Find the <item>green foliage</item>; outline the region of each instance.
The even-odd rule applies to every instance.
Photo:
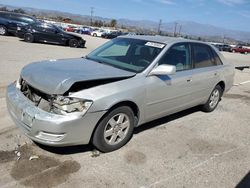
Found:
[[[117,20],[113,19],[110,21],[110,26],[112,27],[116,27],[117,23]]]

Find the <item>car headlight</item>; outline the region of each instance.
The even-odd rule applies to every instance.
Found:
[[[92,104],[93,102],[89,100],[87,100],[76,98],[61,96],[56,96],[52,101],[51,107],[51,111],[57,114],[66,115],[72,114],[79,115],[84,115],[88,110]]]

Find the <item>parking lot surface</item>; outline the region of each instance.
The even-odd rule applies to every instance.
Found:
[[[30,44],[13,37],[0,37],[0,52],[1,56],[0,63],[0,143],[0,187],[103,187],[189,187],[211,187],[215,188],[246,187],[250,187],[250,99],[250,69],[242,71],[236,70],[234,86],[222,99],[217,109],[211,113],[200,112],[199,108],[194,108],[148,123],[136,129],[133,138],[126,146],[112,153],[103,154],[96,151],[90,146],[79,146],[59,148],[48,147],[37,145],[25,137],[14,125],[10,119],[7,112],[4,93],[7,85],[17,79],[20,71],[23,66],[34,61],[39,61],[47,59],[69,58],[80,57],[85,55],[108,40],[87,36],[83,36],[86,41],[87,48],[77,49],[61,46],[34,43]],[[250,55],[223,53],[226,59],[237,66],[250,65]]]

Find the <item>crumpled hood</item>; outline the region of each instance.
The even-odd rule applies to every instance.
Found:
[[[103,64],[93,61],[82,58],[73,59],[53,60],[32,63],[24,67],[21,72],[21,77],[29,84],[33,87],[45,93],[50,94],[63,94],[68,91],[73,84],[77,82],[89,81],[98,80],[117,78],[131,77],[135,75],[135,73],[123,70],[107,65]]]

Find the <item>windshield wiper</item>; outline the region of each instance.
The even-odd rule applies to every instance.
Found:
[[[99,63],[102,64],[111,65],[107,63],[98,59],[91,58],[87,56],[84,56],[86,57],[82,57],[88,60],[91,60]]]

